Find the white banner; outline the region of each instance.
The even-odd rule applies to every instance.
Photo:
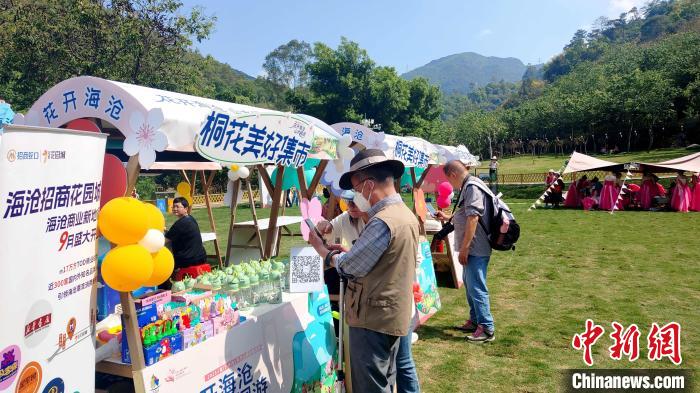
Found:
[[[0,146],[0,272],[0,297],[3,301],[0,329],[0,391],[36,392],[45,391],[94,392],[94,344],[91,332],[94,314],[91,305],[96,268],[96,225],[99,202],[104,154],[107,136],[102,134],[54,129],[11,126],[6,128]]]

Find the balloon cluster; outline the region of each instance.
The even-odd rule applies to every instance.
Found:
[[[185,182],[181,182],[177,185],[176,190],[176,197],[181,197],[185,198],[188,202],[191,207],[193,203],[193,200],[191,196],[191,187],[189,183]]]
[[[247,167],[234,164],[230,166],[228,173],[228,177],[230,181],[235,181],[239,179],[243,179],[247,178],[250,174],[250,170]]]
[[[443,209],[449,207],[454,196],[453,188],[449,182],[443,182],[438,185],[437,194],[437,204],[440,209]]]
[[[101,267],[101,274],[106,284],[117,291],[126,292],[133,291],[143,286],[156,286],[167,280],[172,273],[174,266],[174,259],[170,250],[164,247],[165,239],[163,232],[165,225],[165,220],[163,215],[157,207],[129,197],[114,198],[102,207],[98,216],[98,226],[101,233],[106,239],[118,245],[107,253]]]

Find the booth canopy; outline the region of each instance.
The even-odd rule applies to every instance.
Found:
[[[318,119],[244,105],[214,100],[87,76],[82,76],[63,81],[51,88],[38,99],[24,117],[14,122],[49,127],[60,127],[75,119],[86,118],[97,118],[113,126],[125,137],[124,150],[130,157],[139,154],[139,162],[143,168],[148,168],[155,162],[156,152],[167,150],[171,151],[190,152],[198,151],[211,160],[226,164],[234,163],[249,164],[276,162],[290,165],[302,162],[307,158],[336,159],[337,134],[329,134],[330,127]],[[202,148],[196,147],[198,136],[202,141]]]
[[[567,164],[563,174],[585,171],[602,170],[611,170],[623,168],[624,164],[598,159],[578,152],[573,152]]]
[[[696,173],[700,172],[700,151],[689,155],[657,163],[642,163],[642,167],[644,171],[661,172],[671,170],[692,172]]]

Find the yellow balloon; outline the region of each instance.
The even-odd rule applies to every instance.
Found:
[[[164,282],[170,278],[174,268],[174,258],[170,250],[165,247],[163,247],[156,253],[151,254],[153,258],[154,266],[153,272],[150,278],[146,281],[144,285],[149,286],[156,286]]]
[[[189,194],[184,196],[183,196],[188,202],[189,206],[192,206],[193,204],[193,199]]]
[[[137,245],[127,245],[125,246],[119,246],[108,252],[102,263],[101,269],[102,277],[108,286],[118,291],[125,292],[132,291],[142,287],[153,274],[154,266],[154,262],[152,256],[144,247]]]
[[[230,166],[230,169],[235,172],[236,171],[238,171],[239,167],[238,165],[234,164]]]
[[[100,232],[111,242],[119,245],[132,244],[138,242],[146,233],[149,228],[149,222],[147,218],[148,211],[142,202],[134,198],[126,197],[119,197],[111,200],[102,207],[98,216],[98,224]]]
[[[162,212],[154,205],[149,203],[145,203],[147,213],[148,229],[155,229],[161,231],[165,228],[165,218]]]
[[[186,182],[181,182],[176,186],[176,191],[183,196],[189,195],[191,190],[190,184]]]
[[[340,199],[339,204],[339,206],[342,212],[345,212],[348,208],[347,202],[343,199]]]

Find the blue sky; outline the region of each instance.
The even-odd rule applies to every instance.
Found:
[[[463,0],[291,0],[183,0],[187,9],[196,6],[203,6],[206,14],[218,16],[216,28],[209,39],[196,45],[199,50],[253,76],[259,75],[266,55],[278,46],[296,38],[312,43],[319,41],[336,48],[342,35],[360,44],[379,65],[394,66],[400,74],[439,58],[460,52],[476,52],[486,56],[515,57],[526,63],[544,62],[560,51],[578,28],[588,28],[599,16],[614,17],[634,6],[642,7],[644,0],[489,0],[485,1]]]

